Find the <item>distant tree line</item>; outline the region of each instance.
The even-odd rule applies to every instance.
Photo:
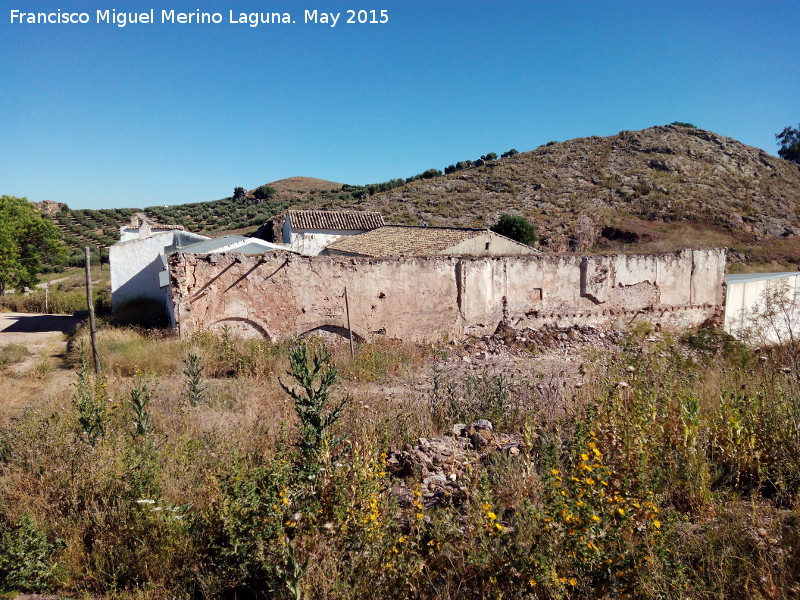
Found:
[[[394,179],[379,183],[368,184],[363,186],[357,186],[346,184],[342,186],[342,191],[350,194],[353,198],[358,199],[378,193],[392,190],[414,181],[434,178],[442,175],[442,171],[432,168],[421,173],[404,179],[400,178]]]
[[[359,199],[379,193],[389,191],[415,181],[434,178],[443,175],[442,170],[432,168],[407,178],[398,178],[379,183],[374,183],[361,186],[343,184],[341,191],[350,195],[355,199]],[[496,160],[499,156],[493,151],[475,160],[460,161],[445,168],[444,174],[448,174],[462,170],[481,166],[490,161]],[[501,158],[507,158],[520,153],[515,148],[501,154]]]
[[[263,202],[275,194],[276,190],[268,186],[261,186],[250,196],[237,195],[235,191],[233,196],[214,201],[165,206],[153,206],[143,209],[147,216],[161,223],[182,225],[190,231],[207,234],[222,231],[258,227],[271,217],[287,209],[290,203],[277,201]]]
[[[449,174],[466,169],[482,166],[487,162],[498,159],[498,154],[491,152],[485,155],[482,155],[479,159],[473,160],[458,161],[457,163],[449,165],[445,168],[445,174]],[[501,155],[501,158],[508,158],[520,154],[517,150],[512,148]]]

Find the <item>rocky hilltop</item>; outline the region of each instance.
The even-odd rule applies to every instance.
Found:
[[[328,192],[335,193],[341,190],[343,184],[321,179],[309,177],[296,176],[279,180],[265,184],[265,185],[274,189],[275,193],[269,200],[273,202],[288,202],[293,203],[304,202],[309,199],[315,194]],[[254,197],[256,189],[248,191],[249,196]]]
[[[639,131],[624,131],[614,136],[581,138],[559,143],[552,142],[537,149],[436,178],[415,181],[403,187],[369,198],[362,206],[411,222],[419,219],[435,224],[488,225],[504,212],[524,214],[537,224],[545,244],[553,250],[584,250],[600,247],[606,242],[634,243],[675,238],[677,229],[696,228],[706,233],[699,236],[710,243],[769,244],[770,240],[785,240],[779,244],[790,248],[790,238],[800,245],[800,166],[716,133],[684,125],[656,126]]]
[[[45,215],[50,216],[54,215],[63,209],[68,206],[64,203],[58,202],[51,200],[45,200],[38,202],[32,202],[40,212]]]

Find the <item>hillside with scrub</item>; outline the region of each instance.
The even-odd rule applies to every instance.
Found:
[[[800,166],[724,136],[686,124],[671,124],[604,137],[595,136],[548,143],[530,152],[509,151],[505,157],[456,163],[439,176],[418,179],[390,190],[355,198],[350,205],[380,211],[392,222],[481,227],[491,226],[503,212],[526,216],[539,229],[542,249],[552,251],[595,251],[629,249],[639,251],[669,251],[684,247],[728,246],[734,262],[800,265]]]
[[[511,150],[462,159],[442,168],[430,168],[418,174],[366,185],[352,185],[305,177],[292,177],[247,190],[239,186],[229,198],[139,209],[71,210],[64,206],[52,215],[74,253],[87,244],[102,252],[117,239],[115,231],[136,211],[162,223],[179,224],[191,231],[213,236],[228,233],[254,233],[267,219],[292,207],[381,211],[387,223],[479,227],[490,227],[505,213],[524,216],[537,226],[541,249],[548,251],[600,251],[631,250],[643,252],[670,251],[686,247],[727,246],[738,270],[780,270],[800,266],[800,165],[684,122],[604,137],[595,136],[545,144],[529,152]]]
[[[264,185],[249,191],[242,188],[235,188],[233,196],[223,199],[163,206],[150,206],[145,208],[101,209],[83,209],[71,210],[66,204],[49,201],[39,202],[37,206],[43,214],[54,222],[61,232],[62,238],[70,250],[68,266],[79,266],[83,264],[83,247],[89,246],[95,263],[100,260],[107,261],[109,247],[119,240],[120,228],[130,223],[131,217],[138,214],[160,223],[180,225],[189,231],[211,236],[225,235],[231,233],[253,233],[268,219],[292,206],[306,203],[317,194],[338,192],[343,185],[324,180],[305,177],[293,177]]]

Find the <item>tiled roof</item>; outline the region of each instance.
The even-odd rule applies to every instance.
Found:
[[[342,238],[326,247],[331,251],[374,257],[404,256],[419,256],[437,254],[465,240],[472,238],[485,232],[481,229],[474,229],[404,226],[385,226],[362,234]]]
[[[331,230],[366,231],[384,226],[382,214],[375,212],[341,211],[287,211],[287,216],[293,228],[297,230]]]
[[[185,231],[185,227],[181,225],[175,224],[167,224],[151,223],[150,226],[151,230],[176,230]]]

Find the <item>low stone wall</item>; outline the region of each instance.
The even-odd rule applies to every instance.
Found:
[[[346,333],[345,287],[348,293],[352,331],[359,340],[383,336],[414,341],[433,341],[448,337],[492,334],[502,320],[515,327],[536,327],[543,324],[608,326],[619,320],[625,324],[639,318],[671,328],[685,328],[722,314],[725,249],[691,250],[655,255],[586,255],[572,254],[474,258],[426,257],[379,259],[318,256],[304,257],[277,252],[254,256],[231,253],[205,255],[173,254],[169,260],[172,319],[182,336],[227,325],[239,333],[279,339],[317,331]]]

